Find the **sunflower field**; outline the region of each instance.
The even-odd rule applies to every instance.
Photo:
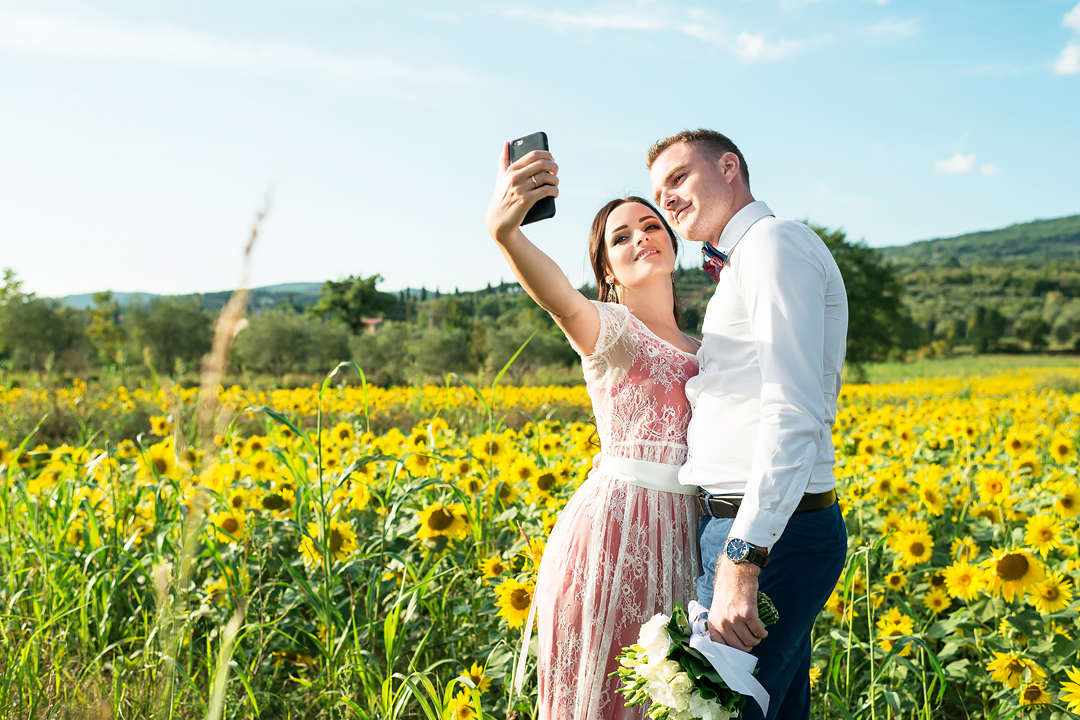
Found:
[[[558,512],[590,470],[598,445],[583,387],[475,387],[451,377],[444,386],[386,388],[344,383],[337,370],[319,387],[271,390],[216,387],[218,419],[211,427],[200,421],[200,390],[151,381],[130,388],[115,379],[50,385],[4,380],[0,398],[0,716],[116,718],[417,718],[437,720],[534,716],[535,684],[516,695],[511,686],[539,560]],[[1080,406],[1080,370],[1031,369],[996,375],[845,387],[834,432],[839,492],[850,536],[847,568],[813,631],[813,716],[833,718],[1063,718],[1080,712],[1080,629],[1077,622]]]

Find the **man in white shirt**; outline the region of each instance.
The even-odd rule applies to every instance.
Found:
[[[688,240],[702,242],[706,269],[718,283],[703,320],[699,375],[685,386],[694,413],[688,430],[688,458],[679,475],[683,484],[699,486],[703,519],[700,534],[702,573],[698,583],[698,601],[709,609],[709,626],[714,639],[758,656],[759,679],[770,694],[768,720],[809,718],[810,630],[845,566],[847,535],[835,492],[831,433],[845,352],[848,315],[846,292],[838,267],[822,240],[804,224],[776,218],[766,204],[753,199],[745,157],[725,135],[696,129],[665,138],[650,148],[648,162],[655,199],[675,230]],[[766,631],[757,614],[756,595],[759,588],[774,600],[781,620]],[[762,717],[756,703],[747,702],[744,718]]]

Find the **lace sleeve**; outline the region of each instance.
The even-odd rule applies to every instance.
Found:
[[[599,330],[593,352],[587,355],[570,339],[570,343],[574,350],[585,359],[602,357],[608,353],[619,338],[625,331],[629,313],[625,306],[615,303],[608,303],[592,300],[593,305],[597,308],[599,319]]]
[[[595,383],[605,384],[616,379],[611,373],[628,368],[633,357],[632,346],[628,337],[629,312],[625,306],[615,303],[592,301],[597,309],[599,317],[599,333],[592,353],[587,355],[575,346],[575,350],[581,355],[583,372],[587,384]]]

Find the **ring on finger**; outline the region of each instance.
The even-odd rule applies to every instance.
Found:
[[[537,183],[535,175],[531,176],[530,177],[530,178],[534,186],[534,187],[538,187],[538,183]]]

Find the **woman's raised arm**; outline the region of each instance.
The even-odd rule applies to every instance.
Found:
[[[574,288],[560,267],[525,236],[519,227],[528,211],[540,198],[558,196],[558,167],[548,151],[532,151],[511,165],[509,161],[509,144],[504,144],[495,188],[487,213],[488,231],[499,246],[520,284],[539,306],[548,312],[576,347],[584,354],[592,354],[599,332],[599,316],[595,306]]]

